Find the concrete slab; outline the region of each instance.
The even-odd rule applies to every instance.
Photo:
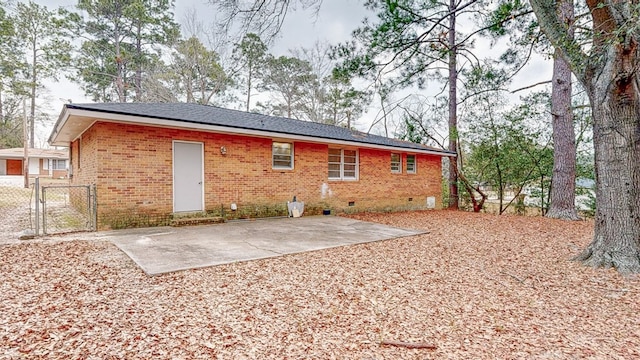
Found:
[[[390,227],[385,225],[332,216],[309,216],[311,217],[271,219],[232,222],[223,224],[176,228],[166,227],[120,230],[102,233],[100,238],[111,241],[130,257],[149,275],[155,275],[182,270],[206,267],[229,263],[259,259],[295,253],[421,234],[420,231]]]

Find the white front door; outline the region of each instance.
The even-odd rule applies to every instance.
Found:
[[[203,143],[173,141],[173,208],[174,212],[203,211]]]

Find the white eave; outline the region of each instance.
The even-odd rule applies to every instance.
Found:
[[[405,152],[455,157],[455,154],[442,151],[398,146],[382,145],[309,136],[231,127],[173,120],[159,118],[128,115],[105,112],[68,108],[65,105],[48,140],[52,146],[67,146],[78,138],[96,122],[108,122],[168,128],[191,130],[268,138],[286,139],[296,141],[337,145],[397,151],[401,149]]]

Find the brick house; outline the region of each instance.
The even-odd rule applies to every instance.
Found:
[[[28,172],[30,177],[35,177],[66,178],[68,165],[68,150],[44,149],[32,148],[28,150]],[[24,175],[24,148],[9,148],[7,149],[0,149],[0,175]]]
[[[286,203],[294,197],[305,202],[305,214],[321,213],[325,208],[335,212],[350,211],[437,208],[441,207],[441,157],[455,154],[426,146],[350,130],[341,127],[194,104],[177,103],[169,104],[107,103],[103,104],[66,104],[48,141],[53,145],[70,147],[70,171],[72,184],[96,184],[99,228],[164,224],[172,214],[204,211],[229,217],[240,216],[265,216],[286,214]]]

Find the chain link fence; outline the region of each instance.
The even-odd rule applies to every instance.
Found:
[[[35,232],[35,184],[31,183],[29,188],[24,188],[24,178],[17,176],[2,176],[0,179],[0,243],[15,240],[26,231]]]
[[[92,195],[95,194],[91,186],[85,185],[71,186],[50,185],[41,187],[41,201],[42,207],[38,210],[42,215],[42,234],[51,234],[81,231],[95,230],[94,213],[95,202]]]
[[[31,179],[29,187],[24,189],[23,177],[0,176],[0,244],[14,241],[22,236],[45,235],[79,231],[90,231],[96,229],[95,218],[96,209],[95,188],[89,185],[72,186],[54,182],[44,182],[41,186],[40,179]]]

